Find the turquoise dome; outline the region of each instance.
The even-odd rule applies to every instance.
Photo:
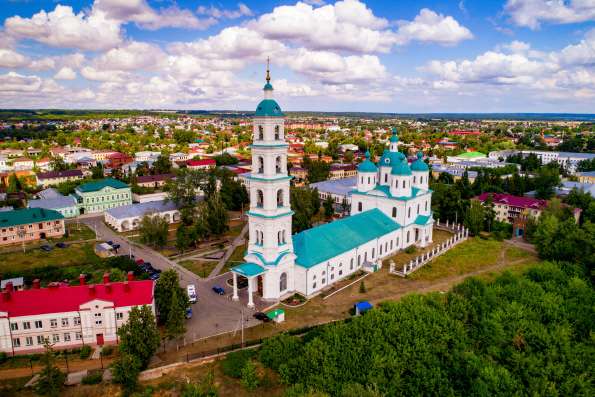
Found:
[[[366,158],[363,162],[359,164],[357,168],[358,172],[366,172],[370,173],[373,172],[377,172],[377,168],[374,164],[370,159],[370,154],[367,150],[365,156]]]
[[[390,139],[390,142],[393,143],[398,143],[399,141],[399,139],[397,134],[397,130],[394,126],[392,129],[392,135]]]
[[[398,175],[405,176],[412,175],[412,174],[411,170],[406,160],[403,160],[392,166],[391,175]]]
[[[268,82],[264,85],[263,90],[268,91],[272,91],[273,89],[273,85]]]
[[[255,114],[256,117],[283,117],[284,115],[282,112],[280,107],[275,100],[271,99],[263,99],[258,105]]]
[[[417,152],[417,160],[413,162],[411,166],[411,170],[420,172],[429,171],[429,167],[428,166],[423,160],[423,156],[421,152]]]
[[[401,152],[392,152],[386,149],[385,149],[382,156],[380,160],[379,166],[384,167],[389,167],[402,161],[406,158],[405,157]]]

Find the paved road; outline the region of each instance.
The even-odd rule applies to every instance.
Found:
[[[246,327],[257,325],[258,321],[252,318],[253,311],[249,310],[244,304],[232,301],[230,297],[232,292],[230,287],[226,285],[225,280],[230,276],[225,274],[208,280],[203,280],[191,272],[157,252],[145,246],[130,241],[123,236],[119,235],[103,223],[103,217],[99,215],[92,217],[88,216],[79,220],[95,231],[99,240],[112,241],[121,245],[119,253],[126,256],[131,252],[134,257],[151,263],[153,267],[163,270],[175,269],[180,277],[180,283],[184,288],[189,284],[195,284],[199,298],[198,302],[192,305],[194,315],[187,323],[186,341],[188,341],[238,329],[243,308]],[[213,285],[219,285],[225,288],[227,294],[223,296],[215,294],[212,290]]]

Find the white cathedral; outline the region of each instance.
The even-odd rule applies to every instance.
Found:
[[[340,280],[365,267],[369,267],[411,245],[425,246],[432,242],[433,219],[431,209],[432,192],[429,188],[429,170],[420,153],[410,166],[404,154],[398,151],[399,140],[395,128],[391,136],[389,148],[385,150],[378,164],[374,164],[366,152],[366,158],[358,167],[356,190],[352,192],[351,216],[347,217],[291,235],[293,212],[290,205],[290,177],[287,170],[287,145],[284,134],[284,115],[276,101],[272,98],[273,90],[267,68],[264,98],[257,106],[253,123],[252,172],[248,175],[250,196],[249,225],[249,241],[244,263],[232,268],[234,283],[233,300],[239,300],[237,285],[238,275],[248,279],[248,307],[254,307],[253,293],[257,292],[263,300],[276,301],[296,293],[311,297]]]

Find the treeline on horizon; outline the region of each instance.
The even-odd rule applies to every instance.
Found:
[[[388,302],[353,320],[316,329],[301,338],[284,334],[265,341],[258,357],[264,365],[278,372],[283,382],[289,386],[284,397],[313,396],[367,397],[435,395],[456,396],[587,396],[593,393],[595,345],[593,335],[595,316],[595,297],[589,271],[581,265],[545,262],[520,274],[505,273],[491,282],[470,277],[449,292],[407,296],[399,302]]]

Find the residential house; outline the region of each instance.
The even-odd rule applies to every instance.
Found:
[[[132,204],[132,195],[130,187],[123,182],[112,178],[107,178],[98,181],[90,182],[81,185],[76,188],[74,194],[78,203],[80,214],[103,212],[108,209]]]
[[[163,200],[161,201],[153,201],[142,203],[136,203],[115,208],[109,209],[105,212],[104,216],[105,222],[119,232],[131,230],[136,230],[139,226],[142,219],[145,215],[156,216],[160,216],[169,223],[180,222],[180,213],[175,204],[169,200]]]
[[[38,184],[44,188],[55,185],[65,182],[70,181],[83,179],[83,171],[76,169],[59,171],[42,172],[37,174],[37,178]]]
[[[137,185],[142,187],[153,188],[158,188],[162,187],[166,184],[168,180],[175,179],[175,175],[170,173],[171,174],[147,175],[137,177]]]
[[[56,211],[39,208],[27,208],[17,210],[0,212],[0,245],[5,245],[32,241],[54,237],[58,238],[63,236],[65,232],[64,216]]]

